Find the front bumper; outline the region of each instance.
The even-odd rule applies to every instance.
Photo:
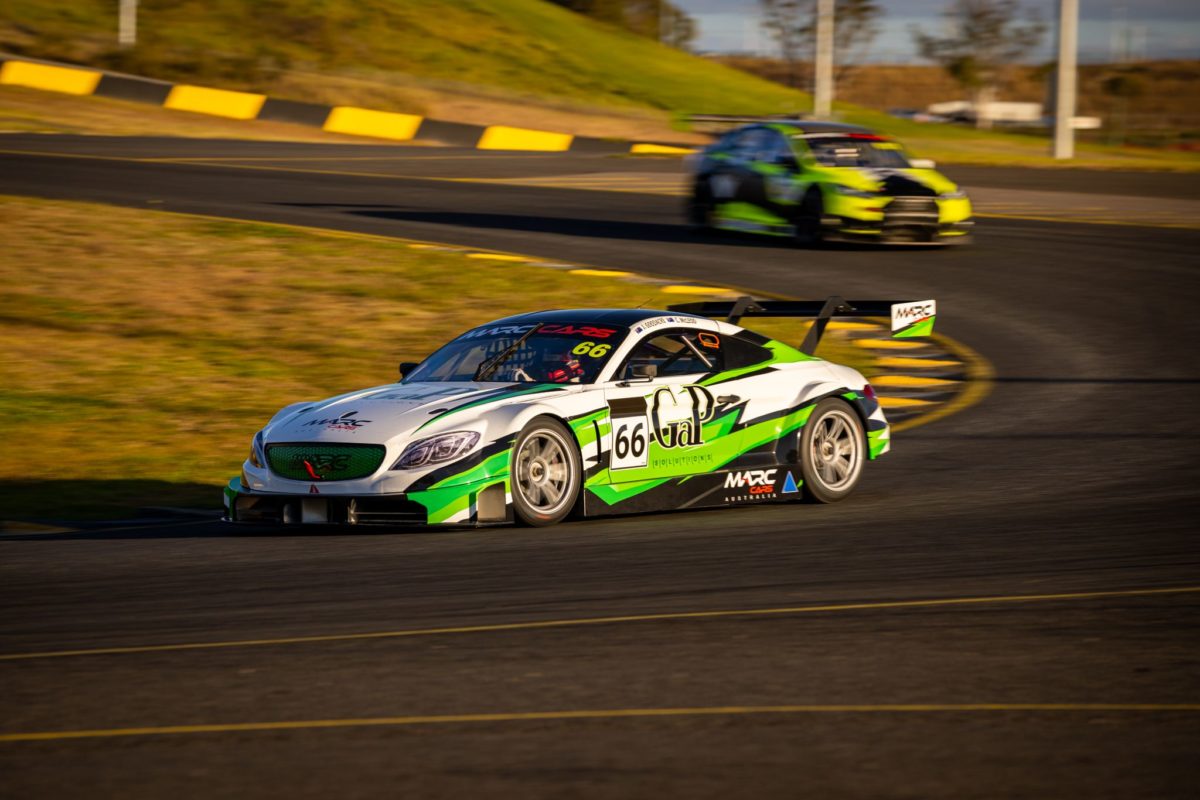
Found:
[[[828,241],[923,245],[960,245],[970,242],[974,224],[971,220],[949,223],[898,221],[863,222],[849,219],[823,220],[822,238]]]
[[[822,234],[824,239],[832,241],[868,242],[896,244],[936,245],[961,244],[969,242],[974,226],[971,204],[967,198],[893,197],[881,206],[878,200],[839,196],[826,205],[826,214],[822,220]]]
[[[399,527],[418,527],[435,525],[480,526],[509,523],[513,520],[507,481],[485,480],[457,486],[400,494],[351,495],[325,494],[294,494],[245,490],[240,478],[232,478],[224,489],[225,521],[235,523],[277,525],[368,525]]]

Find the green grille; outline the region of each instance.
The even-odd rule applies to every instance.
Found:
[[[275,444],[267,446],[267,457],[271,471],[282,477],[296,480],[311,481],[316,480],[308,469],[325,481],[349,480],[369,476],[379,468],[386,454],[386,448],[381,445],[313,444]]]

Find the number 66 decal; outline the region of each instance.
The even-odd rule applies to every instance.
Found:
[[[637,417],[619,417],[612,420],[613,432],[610,469],[621,469],[646,466],[648,462],[647,420],[645,416]]]

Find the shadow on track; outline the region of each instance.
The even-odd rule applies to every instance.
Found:
[[[990,378],[991,382],[1000,383],[1034,383],[1057,384],[1072,384],[1161,385],[1183,385],[1200,384],[1200,378],[1129,378],[1123,377],[1101,378],[1030,377],[1029,377],[1012,376],[1014,377],[998,377]]]
[[[391,528],[383,526],[315,526],[311,525],[283,527],[231,525],[221,521],[214,516],[207,518],[180,517],[161,519],[128,520],[111,523],[61,523],[63,527],[74,524],[82,527],[58,532],[19,532],[0,533],[0,545],[6,542],[41,542],[46,544],[65,541],[135,541],[201,539],[312,539],[431,534],[469,533],[478,534],[488,529],[448,528]]]
[[[485,212],[427,211],[394,206],[351,203],[341,204],[291,202],[274,204],[291,207],[339,209],[351,215],[409,223],[443,225],[457,228],[499,230],[590,238],[683,244],[727,245],[741,247],[757,247],[773,249],[821,249],[845,251],[876,251],[889,249],[891,245],[870,243],[826,242],[815,246],[799,244],[789,237],[766,236],[726,231],[697,232],[683,223],[657,223]],[[907,250],[946,250],[943,245],[914,243],[903,246]]]

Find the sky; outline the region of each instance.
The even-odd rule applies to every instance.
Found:
[[[1123,50],[1135,58],[1200,58],[1200,0],[1080,0],[1080,60],[1089,63],[1116,61]],[[698,21],[701,30],[695,48],[702,52],[733,52],[773,55],[772,43],[760,27],[760,0],[672,0]],[[912,42],[909,26],[916,25],[933,32],[943,24],[941,13],[952,0],[875,0],[885,11],[880,23],[881,32],[865,60],[880,63],[909,63],[918,61]],[[1036,62],[1051,60],[1055,38],[1054,25],[1059,3],[1055,0],[1025,0],[1024,7],[1038,13],[1049,26],[1041,48],[1029,59]]]

